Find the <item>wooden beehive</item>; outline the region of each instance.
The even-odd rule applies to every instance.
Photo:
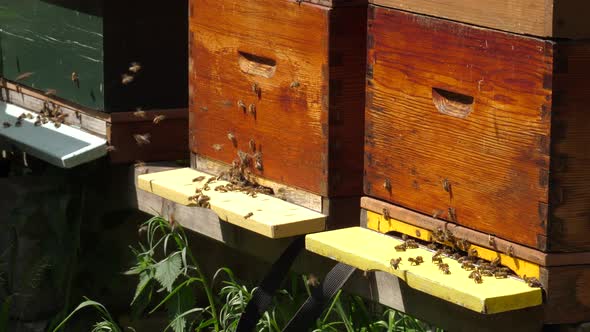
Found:
[[[492,2],[482,3],[477,1],[467,0],[369,0],[371,4],[439,17],[480,26],[528,35],[544,37],[567,38],[590,38],[590,23],[583,14],[590,10],[590,4],[586,1],[554,0],[541,1],[535,0],[497,0]]]
[[[164,6],[155,2],[136,1],[18,0],[3,1],[2,17],[0,24],[0,99],[37,112],[47,105],[60,108],[69,115],[65,122],[106,138],[117,150],[111,153],[112,161],[157,160],[188,158],[187,137],[187,91],[188,49],[187,45],[188,11],[187,0],[175,1]],[[152,143],[139,148],[133,138],[133,134],[150,134]],[[164,113],[167,119],[157,126],[152,123],[153,118]],[[135,117],[131,114],[139,108],[147,112],[145,117]],[[134,74],[129,68],[134,61],[142,67]],[[123,74],[133,78],[131,82],[123,82]]]
[[[367,194],[422,213],[459,224],[518,243],[545,251],[586,251],[590,249],[590,241],[585,234],[590,230],[588,197],[590,180],[588,149],[589,143],[587,106],[590,88],[586,81],[590,70],[590,45],[587,41],[546,40],[487,29],[371,5],[369,12],[367,92],[365,153],[365,190]]]
[[[199,158],[231,165],[239,153],[249,153],[252,158],[252,172],[257,176],[323,197],[359,197],[362,191],[362,141],[364,101],[366,24],[366,4],[361,1],[313,1],[313,3],[283,0],[192,0],[190,6],[190,94],[190,147]]]

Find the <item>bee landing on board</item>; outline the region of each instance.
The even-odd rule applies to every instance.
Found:
[[[164,115],[156,115],[158,116],[154,117],[153,122],[154,124],[158,124],[166,119],[166,116]]]
[[[147,133],[145,134],[134,134],[133,136],[137,144],[138,145],[140,146],[147,145],[151,143],[151,134]]]

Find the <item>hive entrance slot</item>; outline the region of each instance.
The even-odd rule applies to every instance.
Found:
[[[432,88],[432,99],[434,104],[440,113],[459,118],[465,118],[473,111],[474,101],[474,97],[437,88]]]
[[[240,68],[242,72],[253,75],[261,76],[267,78],[273,77],[276,71],[276,62],[274,59],[263,57],[248,53],[244,52],[238,51],[239,55],[238,62]]]

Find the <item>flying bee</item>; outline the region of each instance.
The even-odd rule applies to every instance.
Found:
[[[195,178],[191,181],[195,182],[199,182],[205,179],[205,176],[199,176]]]
[[[481,284],[483,281],[481,274],[476,269],[469,274],[469,278],[474,279],[474,282],[478,284]]]
[[[320,284],[318,277],[313,274],[310,273],[307,277],[306,282],[307,285],[314,288],[319,286]]]
[[[11,127],[11,124],[8,122],[3,122],[3,128],[7,128]]]
[[[405,243],[401,243],[403,244],[396,245],[394,248],[395,250],[399,252],[403,252],[406,251],[407,247]]]
[[[419,265],[424,262],[423,258],[420,256],[418,256],[414,258],[413,257],[409,257],[408,260],[411,264],[412,265]]]
[[[253,214],[254,213],[251,212],[247,213],[245,216],[244,214],[244,219],[247,219],[253,216]]]
[[[146,145],[151,143],[151,134],[147,133],[145,134],[134,134],[133,136],[137,144],[137,145],[141,146]]]
[[[122,74],[121,77],[121,83],[124,85],[131,84],[129,83],[133,82],[134,78],[132,75],[126,74]]]
[[[448,264],[444,263],[440,264],[439,265],[439,270],[440,270],[445,274],[451,274],[450,269]]]
[[[158,124],[167,118],[166,117],[165,115],[159,115],[155,117],[154,116],[153,122],[154,124]]]
[[[400,264],[401,264],[402,258],[400,257],[396,259],[391,259],[390,261],[390,265],[396,270],[398,269]]]
[[[17,81],[21,81],[30,78],[32,75],[33,77],[34,72],[26,72],[19,75],[14,79]]]
[[[133,113],[134,116],[140,118],[144,118],[146,116],[146,112],[141,109],[142,108],[137,108]]]
[[[132,62],[129,67],[129,71],[134,73],[138,73],[142,68],[141,64],[138,62]]]

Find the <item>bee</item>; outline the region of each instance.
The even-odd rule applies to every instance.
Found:
[[[439,227],[433,232],[433,236],[435,240],[440,242],[444,242],[445,238],[445,232],[441,229],[443,228]]]
[[[391,182],[390,179],[385,179],[383,185],[383,186],[386,191],[391,192],[392,188]]]
[[[393,248],[398,252],[405,252],[407,248],[406,244],[404,243],[397,245]]]
[[[254,104],[250,104],[248,107],[248,110],[250,114],[255,115],[256,115],[256,106]]]
[[[137,62],[132,62],[128,68],[130,72],[134,73],[138,73],[142,68],[141,64]]]
[[[419,265],[424,262],[423,258],[420,256],[418,256],[414,258],[413,257],[409,257],[408,260],[411,264],[412,265]]]
[[[297,81],[293,81],[292,83],[291,81],[290,88],[296,88],[300,86],[300,83]]]
[[[15,123],[15,125],[14,123],[15,127],[21,127],[22,125],[22,119],[18,119]]]
[[[476,269],[469,274],[469,278],[474,279],[474,282],[478,284],[479,284],[483,283],[483,279],[481,274]]]
[[[144,118],[146,116],[146,112],[141,109],[142,108],[137,108],[133,113],[134,116],[140,118]]]
[[[159,115],[155,117],[154,116],[153,122],[154,124],[158,124],[167,118],[166,117],[165,115]]]
[[[513,257],[514,257],[515,253],[514,255],[514,249],[512,245],[510,245],[508,249],[508,253],[507,251],[508,256]]]
[[[494,258],[490,264],[492,265],[490,266],[497,267],[501,262],[501,258],[499,255],[498,257]]]
[[[477,257],[478,253],[476,249],[474,248],[470,248],[468,251],[468,256],[473,257]]]
[[[33,115],[31,113],[27,113],[25,117],[28,119],[33,119]],[[67,114],[66,115],[67,117]]]
[[[403,234],[402,233],[401,238],[403,241],[407,241],[408,239],[408,235],[407,234]]]
[[[488,242],[489,246],[494,247],[496,247],[496,245],[494,237],[492,235],[488,235]]]
[[[455,253],[450,257],[456,260],[460,259],[462,257],[461,253]]]
[[[60,128],[61,127],[61,123],[59,122],[54,122],[54,127],[56,128]]]
[[[263,170],[262,155],[260,152],[256,152],[254,156],[254,164],[256,169],[260,171],[262,171]]]
[[[454,242],[455,238],[453,234],[450,230],[446,229],[445,230],[443,234],[444,234],[444,241],[449,242]]]
[[[319,279],[314,274],[310,274],[307,276],[306,283],[309,287],[313,287],[314,288],[319,286],[320,284]]]
[[[390,218],[389,210],[387,208],[383,208],[382,213],[383,211],[383,216],[385,220],[389,220]]]
[[[476,269],[473,263],[469,261],[463,261],[461,264],[461,268],[468,271]]]
[[[469,249],[470,245],[470,244],[467,240],[463,239],[458,239],[455,243],[456,247],[461,250],[463,251],[467,251]]]
[[[33,72],[26,72],[19,75],[14,79],[17,81],[21,81],[29,78],[35,73]]]
[[[255,94],[258,98],[260,95],[260,88],[257,83],[253,83],[251,89],[254,95]]]
[[[494,273],[494,277],[498,279],[505,278],[509,277],[508,276],[508,273],[505,271],[495,271]]]
[[[37,127],[42,125],[42,121],[41,119],[37,119],[34,123],[34,127],[35,126]],[[107,150],[108,152],[108,148],[107,146]]]
[[[428,249],[433,250],[437,250],[438,248],[437,244],[435,243],[429,243],[427,246]]]
[[[237,105],[241,110],[246,111],[247,106],[246,105],[242,100],[238,100]]]
[[[191,181],[195,182],[199,182],[205,179],[205,176],[199,176],[195,178]]]
[[[457,221],[455,208],[449,207],[448,210],[448,214],[450,221],[455,222]]]
[[[78,73],[74,71],[74,72],[71,73],[71,81],[77,84],[79,83],[79,77]]]
[[[445,274],[451,274],[450,270],[449,265],[445,263],[441,263],[440,265],[439,263],[439,270],[441,271]]]
[[[111,152],[116,150],[115,146],[111,145],[109,145],[106,147],[106,151],[109,152]],[[35,124],[37,123],[36,121]]]
[[[121,83],[124,85],[131,84],[129,83],[133,82],[134,78],[132,75],[126,74],[122,74],[121,77]]]
[[[53,89],[46,89],[44,93],[47,96],[51,96],[57,94],[57,90]]]
[[[445,178],[444,180],[443,178],[442,185],[445,192],[451,193],[451,184],[449,180]]]
[[[251,212],[247,213],[245,216],[244,214],[244,219],[247,219],[253,216],[253,214],[254,213]]]
[[[146,163],[144,161],[138,160],[137,160],[134,165],[135,168],[144,167],[146,166]]]
[[[151,134],[147,133],[145,134],[134,134],[133,136],[137,144],[140,146],[146,145],[151,143]]]
[[[227,135],[228,140],[230,140],[235,147],[237,143],[236,135],[231,132],[230,131]]]
[[[438,250],[432,257],[432,263],[438,264],[442,264],[443,263],[441,255],[442,255],[442,251]]]
[[[3,128],[7,128],[11,127],[11,124],[8,122],[3,122]]]
[[[200,205],[209,201],[210,201],[210,197],[206,195],[200,195],[197,201],[198,204]]]
[[[218,152],[222,150],[223,145],[221,144],[213,144],[212,146],[213,150],[217,151]]]
[[[390,265],[396,270],[398,270],[400,263],[401,265],[402,258],[400,257],[396,259],[391,259],[390,261]]]
[[[417,242],[411,239],[410,239],[405,242],[407,248],[410,249],[414,249],[419,248],[419,246]]]
[[[480,267],[479,271],[482,276],[494,276],[494,274],[491,270],[487,269],[481,269]]]

